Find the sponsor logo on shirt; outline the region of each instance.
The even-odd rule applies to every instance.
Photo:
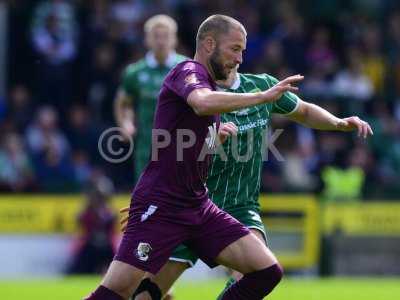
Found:
[[[267,125],[268,123],[268,121],[264,119],[259,119],[253,122],[247,123],[239,126],[238,128],[239,132],[245,131],[251,129],[258,127],[263,127]]]
[[[157,209],[159,207],[152,205],[150,205],[145,213],[142,214],[141,218],[141,222],[143,222],[149,218]]]
[[[149,243],[140,242],[137,248],[136,255],[137,258],[142,261],[146,261],[149,259],[149,255],[152,250],[152,248]]]

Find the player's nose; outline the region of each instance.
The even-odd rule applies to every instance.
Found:
[[[243,61],[242,53],[241,53],[237,55],[235,59],[236,64],[241,64]]]

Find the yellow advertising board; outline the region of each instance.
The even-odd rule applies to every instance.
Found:
[[[383,202],[370,202],[348,203],[331,203],[324,205],[322,210],[323,216],[323,232],[326,234],[340,233],[348,235],[390,236],[400,236],[400,203],[392,202]]]
[[[10,233],[14,234],[19,233],[27,234],[32,233],[40,233],[44,234],[57,233],[75,233],[77,230],[77,225],[76,218],[78,214],[83,207],[85,202],[83,196],[79,195],[62,196],[58,195],[12,195],[8,196],[0,196],[0,233]],[[129,195],[118,196],[111,202],[116,211],[120,208],[129,205]]]
[[[291,249],[290,246],[285,249],[280,249],[276,253],[279,260],[285,268],[290,269],[309,268],[317,265],[319,258],[320,242],[319,209],[318,204],[314,196],[310,195],[260,195],[260,202],[263,219],[267,229],[267,235],[276,232],[283,236],[297,236],[300,241],[299,249]],[[274,250],[274,244],[270,245]]]
[[[0,196],[0,234],[51,234],[58,233],[73,234],[78,232],[76,217],[86,204],[83,195],[70,195],[66,196],[56,195],[11,195],[9,196]],[[283,233],[294,233],[301,236],[302,243],[300,248],[295,251],[289,249],[276,253],[285,268],[301,268],[314,266],[318,260],[319,240],[319,228],[317,219],[318,209],[314,196],[297,196],[277,195],[275,196],[261,196],[260,201],[263,221],[266,225],[267,231]],[[112,202],[112,206],[117,214],[120,208],[128,206],[130,201],[129,195],[115,196]],[[268,217],[268,214],[278,214],[278,217]],[[291,214],[297,214],[294,219]]]

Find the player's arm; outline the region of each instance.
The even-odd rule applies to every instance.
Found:
[[[132,137],[136,132],[135,121],[134,117],[135,115],[133,107],[133,101],[132,97],[127,94],[123,89],[119,89],[117,93],[116,97],[114,101],[114,114],[117,125],[119,126],[128,137]]]
[[[303,79],[304,77],[300,75],[294,75],[296,76],[291,76],[279,82],[268,90],[254,93],[234,93],[214,91],[207,88],[201,88],[193,90],[187,97],[188,104],[192,107],[196,114],[201,115],[210,115],[228,112],[240,109],[246,107],[253,106],[264,103],[272,102],[277,100],[286,92],[294,92],[299,89],[294,85]]]
[[[323,130],[353,131],[357,130],[358,136],[362,136],[365,138],[369,135],[374,134],[369,124],[358,117],[354,116],[342,119],[335,116],[326,110],[319,106],[314,104],[303,101],[299,99],[299,102],[296,110],[287,116],[288,118],[305,126],[316,129]]]

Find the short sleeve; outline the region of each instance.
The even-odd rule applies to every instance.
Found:
[[[120,89],[126,93],[129,97],[135,98],[137,95],[138,88],[136,67],[135,69],[133,65],[131,65],[126,68],[123,73],[121,82]]]
[[[287,92],[283,94],[281,98],[276,101],[272,104],[272,113],[283,114],[289,114],[295,111],[300,103],[299,98],[297,95],[291,92]],[[269,87],[270,88],[278,83],[280,81],[270,75],[264,74],[265,77]]]
[[[215,88],[213,87],[208,74],[206,70],[202,65],[192,62],[188,62],[178,66],[174,71],[174,73],[166,83],[165,83],[169,89],[170,89],[179,96],[186,100],[189,95],[193,90],[203,88],[207,88],[211,90],[215,90]]]

